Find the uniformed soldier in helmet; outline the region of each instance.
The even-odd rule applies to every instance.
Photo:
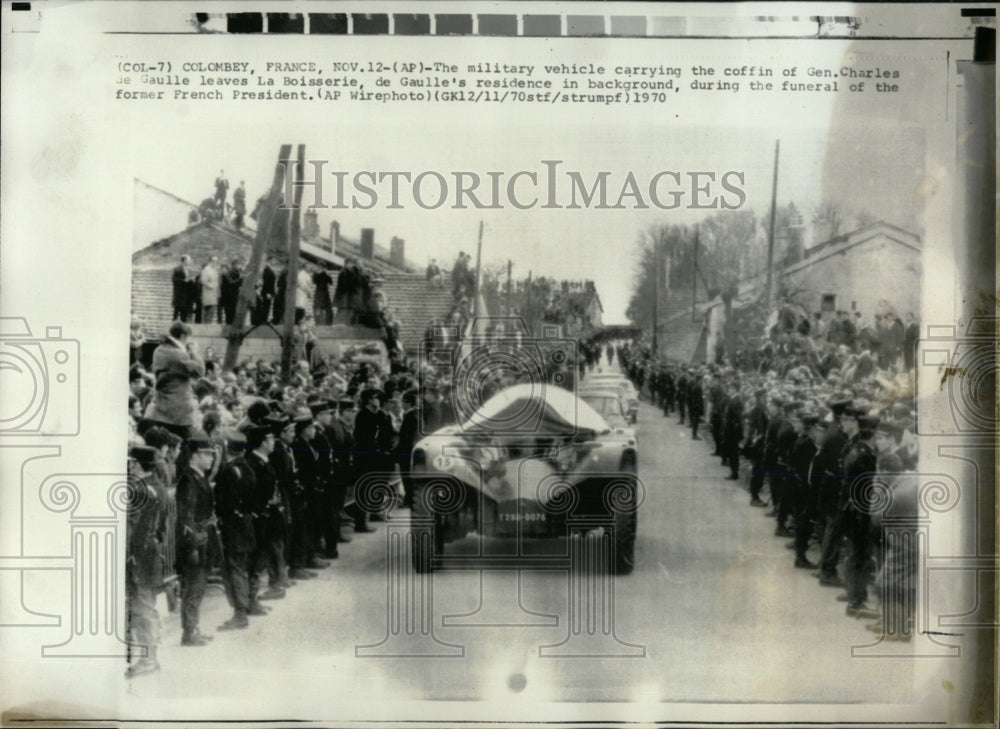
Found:
[[[138,648],[137,653],[145,653],[130,663],[125,676],[132,677],[158,670],[157,651],[160,638],[160,624],[156,604],[156,596],[163,583],[164,572],[163,553],[163,540],[166,524],[166,488],[155,475],[157,450],[149,446],[134,446],[130,451],[129,507],[127,517],[126,595],[128,608],[127,619],[129,644]]]

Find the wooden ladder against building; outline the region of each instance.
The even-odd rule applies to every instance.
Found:
[[[229,328],[228,343],[222,369],[228,371],[234,368],[238,360],[240,348],[245,334],[245,322],[250,302],[255,299],[255,287],[262,268],[264,253],[271,231],[286,174],[287,166],[291,159],[292,145],[281,145],[271,187],[258,215],[258,224],[251,256],[238,298],[234,319]],[[294,282],[289,282],[289,288],[294,291]]]

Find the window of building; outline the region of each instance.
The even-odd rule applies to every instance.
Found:
[[[834,312],[836,309],[836,294],[825,294],[822,296],[821,307],[821,312]]]

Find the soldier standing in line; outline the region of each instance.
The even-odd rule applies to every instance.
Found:
[[[354,444],[353,435],[354,423],[357,411],[356,404],[352,398],[341,398],[338,402],[337,415],[331,422],[331,437],[333,469],[333,489],[332,494],[335,519],[336,538],[338,543],[349,543],[352,539],[343,533],[343,524],[350,519],[344,510],[347,502],[348,492],[354,484],[355,466],[353,459]]]
[[[700,373],[696,372],[691,375],[687,388],[687,410],[688,418],[692,431],[692,440],[702,440],[698,434],[698,428],[704,412],[704,398]]]
[[[765,474],[764,463],[764,447],[769,420],[767,408],[767,389],[759,386],[754,393],[754,403],[748,416],[748,428],[746,441],[744,449],[751,461],[752,467],[750,485],[750,506],[763,507],[767,504],[759,498],[763,487]]]
[[[337,559],[339,555],[337,544],[339,540],[339,506],[335,505],[334,492],[335,466],[332,440],[335,436],[332,403],[328,400],[321,399],[310,401],[308,405],[314,420],[314,434],[310,444],[317,455],[316,472],[308,498],[307,516],[312,522],[311,536],[313,541],[311,547],[314,554],[320,553],[320,540],[324,541],[322,554],[328,559]]]
[[[799,436],[790,454],[790,469],[793,482],[790,486],[794,512],[795,534],[795,568],[816,568],[808,559],[806,554],[813,531],[814,522],[818,517],[818,498],[813,481],[813,466],[826,426],[821,420],[818,413],[808,412],[801,416],[803,431]]]
[[[689,376],[686,367],[682,367],[677,382],[676,393],[677,403],[679,414],[679,424],[684,425],[687,406]]]
[[[234,611],[233,616],[216,629],[220,631],[243,629],[249,626],[248,615],[262,612],[257,605],[251,603],[250,585],[251,557],[255,550],[255,537],[252,513],[253,507],[252,501],[256,486],[253,470],[247,462],[245,452],[246,438],[240,434],[229,435],[228,444],[232,458],[220,470],[216,478],[215,505],[224,552],[223,574],[226,586],[227,596]]]
[[[186,446],[190,454],[187,466],[178,480],[176,496],[177,508],[176,535],[178,570],[181,583],[181,616],[183,631],[181,646],[205,646],[210,638],[202,635],[199,629],[200,607],[204,594],[209,567],[209,551],[215,528],[214,503],[212,488],[207,478],[212,469],[216,456],[214,444],[202,433],[187,439]]]
[[[852,405],[852,399],[842,397],[827,403],[833,414],[833,420],[819,445],[818,452],[813,463],[813,479],[817,485],[823,530],[822,553],[819,571],[815,575],[823,586],[842,587],[843,583],[837,573],[841,550],[840,544],[843,534],[843,512],[840,499],[841,483],[841,458],[849,439],[842,423],[844,414]]]
[[[870,482],[877,471],[877,460],[874,448],[874,432],[878,419],[869,416],[864,409],[854,408],[844,413],[845,432],[850,439],[843,457],[843,480],[842,485],[845,531],[848,541],[849,551],[845,566],[845,585],[847,593],[847,603],[846,614],[853,617],[874,619],[882,616],[867,605],[867,587],[871,577],[871,563],[873,552],[873,545],[871,529],[871,517],[866,500],[870,495]]]
[[[723,413],[722,434],[723,445],[722,450],[724,465],[729,467],[730,473],[726,478],[730,480],[739,480],[739,470],[740,446],[743,439],[743,426],[744,410],[743,399],[740,389],[740,382],[734,379],[730,386],[730,394],[726,399]]]
[[[674,411],[675,390],[675,381],[672,367],[665,367],[662,379],[663,393],[663,413],[665,417]]]
[[[329,473],[326,462],[316,447],[320,443],[316,441],[317,427],[311,411],[303,411],[295,420],[295,437],[291,444],[290,449],[296,463],[296,476],[301,502],[298,508],[293,508],[293,526],[298,543],[298,560],[302,568],[319,569],[329,567],[330,563],[317,557],[317,542],[321,533],[316,531],[318,524],[317,513],[321,505],[318,496],[319,491],[324,485]],[[300,520],[299,526],[294,525],[296,514]]]
[[[276,582],[281,583],[287,579],[300,580],[314,578],[316,574],[305,569],[304,540],[303,526],[305,502],[304,490],[297,477],[298,468],[291,446],[296,434],[296,421],[288,415],[275,419],[275,431],[278,437],[273,451],[268,458],[275,474],[277,494],[281,504],[280,515],[275,513],[273,506],[269,523],[275,547],[270,556],[271,564],[269,572],[273,580],[275,572],[280,576]]]
[[[714,447],[712,455],[722,457],[724,466],[726,464],[726,457],[723,451],[723,420],[726,398],[726,391],[723,385],[721,375],[717,372],[713,372],[709,392],[710,415],[709,420]]]
[[[269,573],[270,583],[267,591],[260,595],[260,600],[285,598],[285,592],[280,575],[272,571],[272,556],[276,549],[272,527],[272,510],[281,505],[280,496],[277,491],[275,474],[269,458],[274,449],[275,437],[271,425],[267,424],[247,426],[244,432],[250,453],[245,460],[254,472],[255,489],[252,500],[255,546],[250,561],[251,568],[248,577],[251,605],[258,600],[259,574],[266,569]],[[259,610],[260,614],[267,614],[262,605]]]
[[[788,498],[788,491],[795,486],[790,467],[791,453],[795,446],[802,426],[797,417],[797,411],[802,407],[802,403],[797,401],[784,402],[777,430],[773,465],[770,478],[774,511],[777,521],[775,536],[793,537],[794,533],[786,526],[793,509],[793,501]]]
[[[129,644],[146,649],[144,655],[129,664],[125,677],[132,677],[159,670],[157,651],[160,638],[160,623],[156,605],[156,597],[163,584],[163,539],[166,527],[166,487],[155,475],[157,450],[149,446],[134,446],[130,451],[130,487],[127,523],[126,594]]]

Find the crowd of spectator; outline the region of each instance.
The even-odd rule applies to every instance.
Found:
[[[834,334],[772,326],[766,346],[732,364],[688,365],[654,358],[648,348],[637,344],[620,346],[614,351],[624,372],[668,415],[677,414],[680,423],[691,428],[691,443],[708,440],[730,480],[745,482],[751,507],[771,507],[767,514],[775,519],[775,536],[789,539],[793,567],[812,570],[820,586],[843,589],[837,599],[845,602],[847,616],[871,620],[867,627],[890,641],[912,639],[917,561],[916,544],[918,439],[911,359],[901,349],[908,335],[899,321],[883,316],[883,333],[895,331],[872,351],[851,337],[850,317],[840,316]],[[885,516],[891,516],[895,527],[891,537],[881,526]],[[891,503],[889,511],[880,511],[879,504]],[[818,341],[834,349],[816,348]],[[810,548],[819,558],[810,560]]]

